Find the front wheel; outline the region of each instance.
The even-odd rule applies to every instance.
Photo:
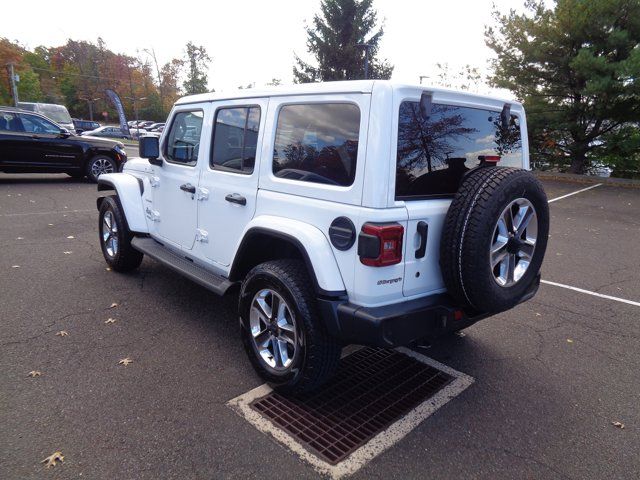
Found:
[[[281,391],[296,392],[310,391],[319,387],[329,379],[337,368],[340,359],[341,345],[328,334],[320,317],[305,265],[300,260],[284,259],[260,264],[251,270],[243,283],[240,295],[239,306],[242,340],[253,366],[260,376]]]
[[[111,158],[107,156],[103,155],[98,155],[92,158],[91,158],[87,165],[87,176],[93,183],[97,182],[99,176],[103,174],[109,173],[113,173],[117,172],[117,165],[115,161]]]
[[[126,222],[125,217],[119,202],[115,196],[108,196],[102,202],[99,212],[99,236],[101,248],[105,259],[107,263],[114,271],[123,272],[127,272],[136,269],[141,263],[143,258],[143,254],[132,247],[131,242],[133,235],[129,230]]]

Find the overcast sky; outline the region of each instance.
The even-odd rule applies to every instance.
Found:
[[[107,2],[75,3],[53,3],[49,1],[3,1],[3,20],[0,35],[32,48],[39,45],[56,46],[64,44],[67,39],[96,41],[101,36],[111,50],[135,56],[147,57],[143,50],[153,48],[160,63],[184,55],[185,44],[189,41],[204,46],[212,59],[209,75],[209,87],[220,91],[255,82],[258,87],[275,78],[291,84],[294,53],[306,57],[306,37],[304,27],[319,9],[320,0],[142,1],[111,0]],[[490,23],[492,2],[504,13],[510,8],[521,8],[524,0],[455,0],[443,1],[374,0],[374,5],[385,28],[380,54],[396,66],[392,79],[410,83],[419,83],[419,75],[435,75],[437,62],[447,62],[453,70],[469,63],[486,73],[491,52],[484,44],[484,26]],[[489,92],[488,87],[480,87],[481,94]]]

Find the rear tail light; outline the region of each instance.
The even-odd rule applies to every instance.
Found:
[[[365,223],[362,227],[358,242],[358,253],[361,263],[368,266],[379,267],[393,265],[401,262],[402,258],[402,247],[404,230],[403,226],[397,223],[387,223],[383,224],[369,223]]]
[[[482,155],[478,156],[478,158],[481,162],[492,163],[496,164],[497,163],[501,160],[501,156],[497,155]]]

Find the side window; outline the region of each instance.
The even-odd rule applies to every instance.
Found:
[[[420,115],[419,103],[414,101],[406,101],[401,103],[399,115],[396,179],[396,198],[408,200],[433,195],[454,195],[465,173],[479,165],[483,156],[493,156],[497,155],[501,157],[499,165],[504,166],[522,167],[523,163],[520,128],[517,116],[513,115],[508,129],[504,130],[501,125],[500,112],[489,110],[440,104],[434,104],[429,118],[425,120]]]
[[[221,168],[248,174],[252,173],[254,168],[261,111],[259,106],[220,108],[216,113],[211,164],[212,168]]]
[[[60,133],[60,128],[54,124],[40,117],[34,115],[24,114],[20,115],[25,132],[32,133],[57,134]]]
[[[282,106],[278,116],[273,159],[273,172],[276,177],[292,179],[309,182],[343,186],[348,186],[353,183],[355,176],[359,136],[360,111],[357,105],[344,103],[332,104],[303,104]]]
[[[0,131],[20,132],[24,131],[22,124],[20,120],[16,114],[9,112],[0,112]]]
[[[194,166],[197,162],[198,151],[199,147],[203,120],[203,110],[194,110],[196,111],[180,112],[175,115],[172,122],[165,146],[164,156],[166,161]]]

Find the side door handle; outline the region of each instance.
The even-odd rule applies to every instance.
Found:
[[[418,248],[415,252],[415,257],[416,259],[425,257],[427,243],[428,231],[428,225],[425,221],[420,221],[417,225],[417,232],[420,237],[420,244]]]
[[[186,192],[193,194],[195,194],[197,188],[189,183],[187,183],[180,186],[180,189]]]
[[[236,193],[232,193],[234,194],[229,194],[225,196],[225,200],[229,202],[238,204],[243,206],[247,204],[246,198]]]

